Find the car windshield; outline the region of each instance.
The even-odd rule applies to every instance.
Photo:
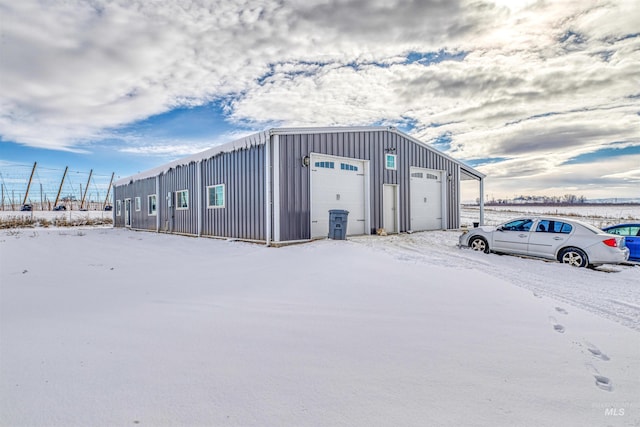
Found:
[[[504,230],[513,231],[529,231],[534,221],[530,219],[519,219],[503,224],[501,228]]]

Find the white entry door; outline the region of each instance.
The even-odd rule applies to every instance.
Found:
[[[410,199],[411,221],[411,229],[415,231],[442,229],[442,171],[413,167],[410,170]]]
[[[349,211],[347,227],[347,235],[358,235],[365,234],[366,221],[365,190],[365,162],[357,159],[317,155],[312,153],[310,162],[311,176],[311,238],[322,237],[327,237],[329,233],[329,210],[340,209]]]
[[[387,185],[386,183],[383,187],[383,227],[388,234],[397,233],[398,229],[397,222],[398,222],[397,199],[397,185]]]

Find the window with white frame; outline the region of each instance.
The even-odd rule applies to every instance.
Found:
[[[225,208],[225,184],[219,184],[207,187],[207,202],[208,208]]]
[[[135,211],[140,211],[141,209],[141,198],[139,197],[135,197]]]
[[[121,216],[121,200],[116,200],[116,214],[117,216]]]
[[[154,194],[148,196],[148,216],[152,216],[156,215],[157,209],[157,196]]]
[[[176,192],[176,209],[181,210],[185,210],[189,208],[189,194],[188,190],[182,190]]]
[[[394,154],[385,154],[385,167],[386,169],[395,170],[397,169],[397,156]]]

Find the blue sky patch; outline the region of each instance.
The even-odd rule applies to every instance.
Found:
[[[466,164],[472,167],[476,167],[478,166],[490,164],[497,163],[508,160],[510,159],[506,157],[490,157],[488,158],[482,158],[466,160],[465,161]]]
[[[399,123],[396,127],[401,131],[405,133],[410,133],[417,127],[419,123],[417,119],[413,118],[405,117],[403,117],[403,121]]]
[[[444,151],[448,151],[451,148],[452,136],[451,132],[446,132],[441,134],[433,140],[432,139],[431,144],[435,146],[438,150]]]
[[[618,148],[612,146],[574,157],[563,163],[563,165],[578,164],[597,162],[607,158],[616,157],[627,155],[640,154],[640,145],[636,146],[630,146]]]
[[[150,144],[155,139],[172,139],[176,138],[185,139],[199,139],[209,137],[215,137],[233,129],[225,120],[225,105],[223,101],[217,101],[201,106],[176,108],[170,111],[131,124],[117,130],[116,134],[124,135],[131,134],[139,135],[144,138],[148,138]]]
[[[460,52],[451,52],[443,50],[432,52],[410,52],[407,57],[405,64],[412,64],[416,63],[427,66],[445,61],[463,61],[469,52],[464,51]]]

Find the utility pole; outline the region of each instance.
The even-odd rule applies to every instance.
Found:
[[[105,200],[103,205],[102,210],[104,210],[107,204],[109,198],[110,192],[112,185],[115,173],[116,172],[113,172],[111,178],[106,195]]]
[[[87,192],[91,178],[92,174],[92,170],[91,168],[87,183],[85,188],[84,193],[82,197],[80,208],[81,210],[84,206],[84,204]],[[82,189],[81,192],[82,194]]]
[[[40,210],[44,210],[43,205],[44,207],[43,196],[43,190],[42,183],[40,183]]]
[[[54,204],[54,208],[57,206],[62,189],[65,178],[68,170],[68,165],[65,169],[60,185],[59,190],[56,197]]]
[[[38,162],[34,162],[34,165],[31,174],[26,191],[23,201],[22,205],[26,204],[29,192],[29,191],[32,181],[36,169],[37,163]]]

